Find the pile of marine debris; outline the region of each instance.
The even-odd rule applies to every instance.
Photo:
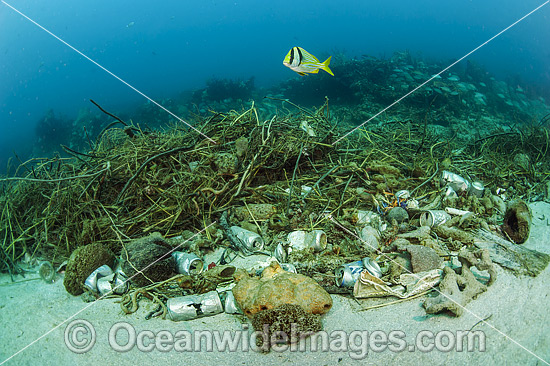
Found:
[[[295,105],[297,112],[260,119],[254,106],[241,112],[215,113],[195,126],[201,133],[180,127],[164,132],[144,132],[135,126],[110,125],[87,152],[72,151],[73,159],[35,159],[20,165],[16,177],[3,179],[0,224],[3,269],[16,275],[24,260],[48,260],[54,269],[68,258],[64,282],[69,293],[95,297],[102,295],[119,296],[124,312],[135,312],[143,296],[159,305],[151,316],[167,316],[178,320],[213,314],[225,308],[243,312],[258,325],[267,319],[278,328],[299,317],[305,330],[319,329],[318,316],[328,311],[333,303],[327,293],[352,294],[358,297],[408,297],[424,295],[439,283],[445,298],[431,298],[424,303],[428,312],[447,310],[458,316],[464,305],[496,280],[493,261],[519,274],[537,275],[548,264],[548,256],[517,246],[528,237],[530,219],[525,201],[537,196],[549,200],[549,186],[544,172],[550,170],[547,149],[550,137],[543,127],[521,129],[519,133],[489,136],[475,144],[460,146],[423,127],[424,121],[400,121],[370,130],[361,129],[339,141],[350,128],[333,123],[327,103],[317,110],[308,110]],[[237,259],[258,256],[265,258],[240,269],[231,265]],[[281,297],[280,286],[296,286],[295,296]],[[526,166],[519,163],[518,153],[526,157]],[[504,148],[508,154],[497,154]]]

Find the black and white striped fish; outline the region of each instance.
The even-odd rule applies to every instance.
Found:
[[[291,69],[301,75],[305,75],[307,73],[318,73],[319,69],[321,69],[334,76],[333,72],[330,70],[329,65],[331,58],[331,56],[325,61],[321,63],[316,57],[309,53],[301,47],[293,47],[288,53],[284,59],[283,64]]]

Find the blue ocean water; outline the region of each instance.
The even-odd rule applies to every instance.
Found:
[[[254,76],[257,86],[269,86],[286,79],[299,77],[281,63],[291,46],[300,46],[323,59],[330,54],[345,53],[349,58],[364,55],[387,58],[395,51],[408,50],[423,57],[451,62],[463,56],[545,2],[541,0],[438,1],[434,0],[401,1],[295,1],[283,0],[272,2],[254,0],[214,1],[70,1],[9,0],[8,3],[147,95],[156,100],[172,96],[184,91],[203,87],[209,78],[247,79]],[[75,118],[82,107],[90,107],[89,99],[94,99],[108,110],[120,111],[145,102],[143,97],[2,3],[0,10],[0,171],[4,171],[6,160],[15,151],[23,157],[29,155],[36,137],[35,125],[50,110],[69,119]],[[468,57],[482,65],[497,77],[512,78],[536,85],[548,102],[550,92],[550,5],[543,7]]]

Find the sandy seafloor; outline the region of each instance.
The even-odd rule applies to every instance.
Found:
[[[0,363],[19,352],[5,363],[16,365],[92,365],[151,365],[155,364],[204,365],[258,365],[263,364],[342,365],[355,363],[378,365],[448,365],[452,364],[487,365],[542,365],[550,362],[550,268],[546,268],[538,277],[516,277],[498,266],[498,279],[488,290],[467,306],[468,312],[458,318],[443,315],[427,317],[422,307],[423,297],[368,311],[358,311],[359,305],[352,299],[333,295],[334,305],[323,321],[325,331],[343,330],[349,333],[355,330],[370,331],[380,330],[386,332],[397,330],[405,332],[407,344],[411,345],[419,331],[431,331],[434,335],[442,331],[454,332],[468,330],[482,318],[492,315],[487,324],[480,323],[473,329],[486,332],[486,351],[438,351],[422,352],[417,349],[393,352],[388,349],[381,352],[369,351],[361,362],[351,359],[352,351],[292,351],[261,353],[251,350],[245,352],[239,347],[237,351],[207,351],[179,352],[173,349],[169,351],[142,351],[135,347],[127,352],[118,352],[111,347],[108,340],[109,331],[114,324],[125,322],[132,325],[138,333],[144,330],[158,331],[166,330],[174,334],[179,330],[225,330],[238,331],[244,327],[235,315],[224,314],[183,322],[174,322],[157,318],[145,320],[145,315],[153,309],[149,302],[142,300],[140,310],[131,315],[124,315],[112,298],[85,304],[80,297],[73,297],[66,292],[60,277],[52,284],[46,284],[41,279],[10,284],[10,277],[4,273],[0,278],[0,321],[2,328],[0,335]],[[550,203],[537,202],[532,204],[533,222],[530,238],[524,246],[550,254]],[[85,354],[77,354],[68,349],[64,341],[66,325],[74,319],[84,319],[95,327],[96,339],[94,346]],[[27,279],[38,275],[28,274]],[[77,313],[73,319],[66,320]]]

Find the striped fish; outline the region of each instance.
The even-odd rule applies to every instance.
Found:
[[[318,73],[319,69],[321,69],[334,76],[333,72],[330,70],[329,65],[331,58],[331,56],[325,61],[322,63],[314,56],[302,48],[300,47],[293,47],[288,53],[283,60],[283,64],[291,69],[301,75],[305,75],[307,73]]]

